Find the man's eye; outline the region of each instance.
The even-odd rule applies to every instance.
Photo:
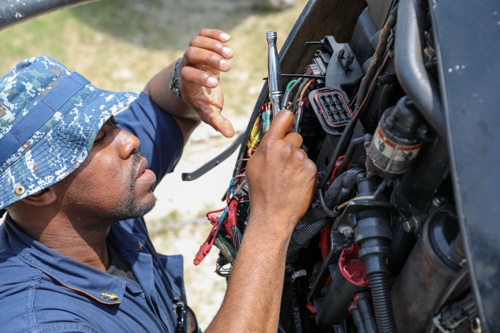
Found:
[[[96,137],[94,141],[94,145],[101,143],[104,139],[105,138],[105,134],[103,133],[99,133],[97,137]]]
[[[118,125],[119,123],[114,116],[111,116],[109,119],[110,123],[114,125]]]

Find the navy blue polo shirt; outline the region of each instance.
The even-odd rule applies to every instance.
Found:
[[[108,240],[116,247],[135,275],[136,281],[125,277],[112,275],[60,254],[28,236],[8,217],[0,227],[0,331],[7,332],[173,332],[177,317],[173,310],[173,299],[180,298],[185,301],[185,293],[183,283],[183,265],[181,256],[164,256],[157,253],[148,235],[146,225],[142,218],[122,221],[112,226]],[[150,167],[160,179],[174,168],[182,152],[183,140],[182,133],[173,119],[154,104],[147,94],[142,93],[137,101],[132,104],[129,110],[117,116],[120,126],[132,132],[141,139],[141,151],[150,162]]]

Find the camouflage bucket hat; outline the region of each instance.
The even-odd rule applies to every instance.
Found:
[[[78,168],[86,158],[101,127],[111,116],[124,109],[138,96],[134,93],[116,93],[98,89],[78,73],[69,71],[63,64],[49,57],[37,57],[24,60],[15,66],[12,71],[0,79],[0,209],[52,185],[61,180]]]

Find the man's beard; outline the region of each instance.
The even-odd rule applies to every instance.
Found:
[[[128,195],[126,199],[121,206],[116,209],[115,213],[119,219],[123,219],[136,218],[143,217],[147,213],[153,209],[156,203],[156,197],[151,201],[143,202],[145,203],[138,202],[136,193],[135,184],[136,171],[142,157],[142,153],[136,153],[133,157],[133,166],[131,170],[131,182],[129,188]],[[150,186],[148,191],[152,193],[156,186],[156,182]]]

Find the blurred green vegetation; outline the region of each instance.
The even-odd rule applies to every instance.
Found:
[[[188,1],[172,0],[102,0],[36,17],[0,31],[0,39],[3,45],[0,49],[0,74],[7,73],[20,59],[40,55],[51,56],[65,63],[70,69],[78,71],[101,88],[111,90],[140,91],[150,77],[181,55],[192,37],[205,27],[217,28],[227,31],[232,37],[229,43],[235,52],[231,71],[221,76],[225,92],[225,112],[229,117],[246,115],[251,112],[262,86],[262,80],[267,74],[267,45],[264,32],[272,30],[278,32],[278,45],[281,46],[307,1],[301,0],[294,7],[284,11],[256,10],[229,0],[192,0]]]

